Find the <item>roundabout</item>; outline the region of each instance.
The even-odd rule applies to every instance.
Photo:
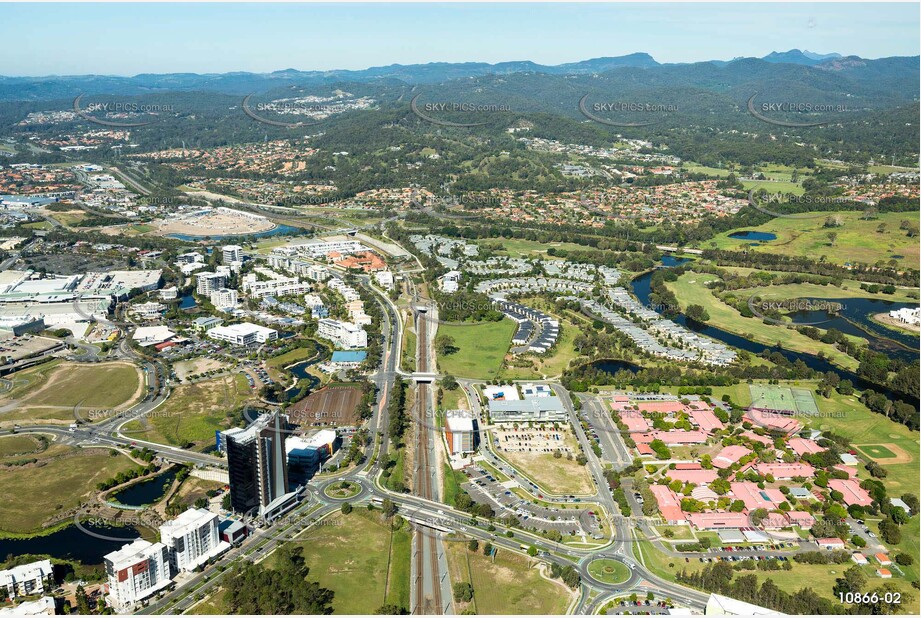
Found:
[[[360,480],[346,480],[336,479],[324,483],[320,488],[321,496],[327,501],[333,503],[337,503],[349,501],[362,498],[369,493],[369,489],[364,486]]]
[[[611,585],[616,585],[625,583],[629,581],[632,575],[631,570],[624,564],[620,561],[608,558],[602,558],[591,561],[587,566],[587,571],[591,578],[601,583]]]

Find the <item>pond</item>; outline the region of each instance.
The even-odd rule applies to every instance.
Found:
[[[630,371],[635,373],[642,367],[627,361],[612,359],[602,359],[593,362],[592,366],[600,370],[613,375],[622,370]]]
[[[180,297],[179,309],[190,309],[196,306],[197,302],[192,294],[188,294]]]
[[[753,231],[740,231],[729,234],[729,238],[756,241],[769,241],[776,240],[777,235],[769,232]]]
[[[94,523],[81,523],[82,527],[101,536],[124,540],[116,541],[93,537],[88,535],[75,525],[70,525],[51,534],[26,538],[0,539],[0,556],[16,556],[28,554],[47,555],[53,558],[71,560],[87,565],[97,565],[103,563],[103,556],[140,537],[141,533],[133,526],[116,527]]]
[[[273,228],[262,232],[245,234],[224,234],[202,235],[174,234],[167,234],[167,237],[188,242],[195,242],[212,239],[225,239],[235,237],[250,237],[261,238],[282,235],[300,234],[305,232],[304,229],[282,224],[280,224]]]
[[[140,507],[155,503],[162,498],[175,479],[178,470],[173,468],[150,479],[137,483],[115,493],[110,497],[115,501],[126,506]]]

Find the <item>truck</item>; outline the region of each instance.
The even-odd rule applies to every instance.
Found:
[[[69,429],[70,432],[74,432],[78,427],[78,424],[75,422],[70,424]]]

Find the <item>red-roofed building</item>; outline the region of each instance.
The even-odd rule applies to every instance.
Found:
[[[687,462],[683,463],[676,463],[674,469],[679,470],[698,470],[703,469],[701,464],[696,462]]]
[[[826,450],[815,441],[797,437],[789,439],[788,443],[793,452],[800,456],[807,454],[814,454],[822,452]]]
[[[751,431],[744,431],[741,435],[755,442],[758,442],[767,446],[772,446],[774,442],[768,437],[759,435]]]
[[[754,467],[757,473],[763,476],[771,475],[776,479],[790,479],[796,477],[811,478],[814,474],[814,468],[810,465],[806,463],[762,463],[758,464]]]
[[[837,464],[832,467],[836,470],[842,471],[848,474],[849,478],[853,479],[857,477],[858,473],[853,467],[847,466],[843,464]]]
[[[888,566],[892,564],[891,560],[889,558],[886,554],[882,553],[876,553],[875,557],[879,564],[883,566]]]
[[[706,443],[708,436],[704,432],[698,431],[688,431],[677,430],[673,431],[657,431],[651,432],[651,439],[661,439],[666,445],[699,444]]]
[[[689,414],[692,421],[703,431],[709,434],[724,428],[723,424],[710,409],[705,408],[703,409],[692,409]]]
[[[680,507],[680,501],[677,495],[670,489],[663,485],[651,485],[650,490],[655,497],[661,514],[668,524],[682,524],[686,523],[685,516]]]
[[[873,501],[868,492],[860,487],[858,481],[853,479],[848,479],[844,480],[838,479],[830,479],[828,482],[828,488],[842,493],[845,504],[849,506],[853,504],[863,506],[867,506],[871,505]]]
[[[798,526],[804,529],[811,529],[815,524],[815,518],[810,513],[803,511],[790,511],[785,514],[790,525]]]
[[[820,538],[816,539],[816,543],[819,547],[824,549],[833,550],[844,549],[845,545],[843,541],[839,538]]]
[[[749,511],[761,508],[772,510],[776,509],[780,503],[787,500],[781,491],[774,489],[760,489],[754,482],[730,482],[731,492],[736,499],[741,500]]]
[[[666,476],[674,480],[691,483],[697,485],[706,485],[712,482],[718,478],[717,470],[706,470],[702,469],[696,470],[682,470],[676,469],[666,471]]]
[[[653,450],[648,443],[637,443],[636,447],[638,452],[641,456],[644,455],[653,455],[655,454]]]
[[[761,525],[764,529],[770,529],[775,530],[784,528],[790,526],[786,516],[781,513],[770,513],[762,520]]]
[[[643,411],[651,413],[666,414],[671,414],[683,411],[687,408],[679,401],[643,401],[634,403]]]
[[[748,420],[754,424],[770,430],[780,431],[789,435],[798,432],[802,427],[801,423],[790,417],[783,415],[764,411],[756,409],[749,409],[743,417],[743,420]]]
[[[698,530],[711,529],[738,528],[750,527],[751,525],[746,514],[741,513],[727,512],[708,512],[704,513],[689,513],[686,515],[688,522]]]
[[[623,410],[618,413],[621,421],[627,426],[628,432],[648,432],[651,427],[647,419],[642,416],[641,412],[631,409]]]
[[[752,452],[749,449],[740,445],[732,445],[724,448],[715,456],[712,459],[712,464],[716,467],[722,469],[729,468],[743,457]]]

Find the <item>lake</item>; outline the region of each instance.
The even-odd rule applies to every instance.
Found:
[[[113,494],[111,498],[121,504],[127,506],[140,507],[155,503],[162,498],[175,479],[177,470],[173,468],[150,479],[135,484]]]
[[[306,232],[303,228],[299,228],[283,224],[280,224],[273,228],[262,232],[246,234],[224,234],[202,235],[174,234],[166,234],[167,237],[189,242],[195,242],[212,239],[226,239],[236,237],[250,237],[261,238],[282,235],[302,234]]]
[[[777,236],[773,233],[756,231],[740,231],[729,234],[729,238],[756,241],[769,241],[776,240]]]

